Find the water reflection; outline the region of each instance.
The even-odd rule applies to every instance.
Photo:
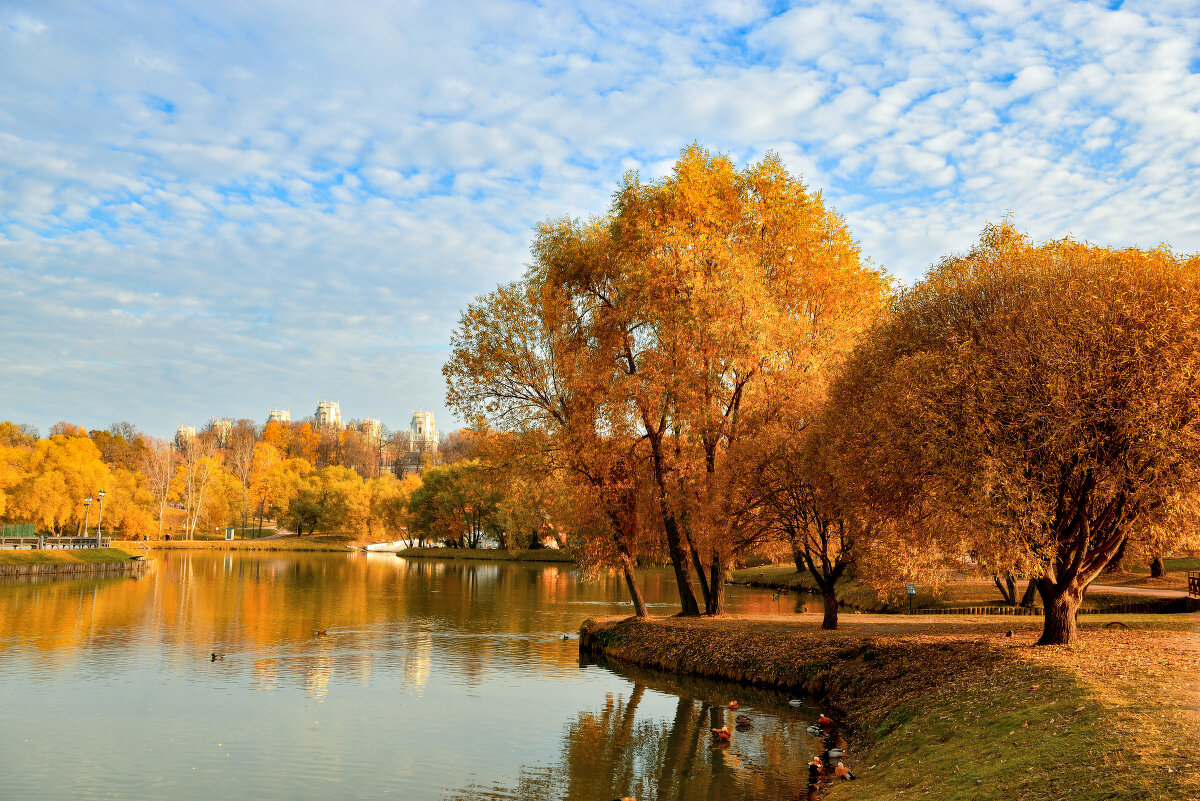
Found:
[[[803,782],[810,745],[803,742],[806,718],[776,696],[738,689],[755,726],[724,749],[711,749],[707,732],[720,719],[732,725],[727,685],[674,684],[662,676],[620,673],[579,662],[574,632],[587,616],[628,612],[623,582],[615,577],[586,581],[568,566],[402,560],[392,555],[168,552],[159,555],[156,569],[142,577],[0,583],[0,755],[22,754],[22,771],[5,783],[5,796],[25,799],[104,798],[119,786],[126,797],[208,799],[217,794],[267,799],[375,796],[411,799],[547,797],[538,787],[569,798],[707,798],[736,789],[742,798],[776,798]],[[664,569],[641,576],[652,609],[674,611],[674,578]],[[785,611],[770,593],[734,587],[729,599],[732,612]],[[63,743],[83,770],[60,770]]]
[[[560,757],[556,763],[523,766],[514,785],[469,786],[446,795],[446,801],[476,801],[502,799],[606,799],[630,796],[641,799],[797,799],[808,798],[807,760],[822,742],[807,735],[806,728],[819,714],[809,703],[798,708],[789,706],[786,696],[764,690],[613,665],[605,666],[632,681],[628,693],[608,694],[598,707],[581,710],[564,731]],[[729,743],[715,744],[710,731],[725,726],[736,731]],[[730,691],[737,691],[740,709],[735,713],[727,707]],[[735,727],[735,714],[743,714],[752,721],[749,727]]]

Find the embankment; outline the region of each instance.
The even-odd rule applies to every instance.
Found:
[[[1200,798],[1200,771],[1194,744],[1200,731],[1195,676],[1200,674],[1200,639],[1195,615],[1171,617],[1171,630],[1104,629],[1107,618],[1089,616],[1080,647],[1032,647],[1040,626],[1034,619],[855,615],[837,632],[820,632],[813,617],[775,616],[704,619],[661,618],[588,620],[581,629],[580,649],[633,665],[775,688],[820,698],[853,732],[849,763],[861,779],[836,795],[856,799],[898,799],[918,796],[945,799],[1159,799]],[[1156,625],[1148,616],[1136,624]]]
[[[0,551],[0,578],[38,578],[139,575],[153,569],[153,562],[136,557],[121,549],[115,548],[98,549],[53,549]]]

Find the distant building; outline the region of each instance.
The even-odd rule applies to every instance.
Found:
[[[339,401],[328,400],[319,402],[314,416],[317,426],[326,426],[340,428],[342,425],[342,420]]]
[[[228,443],[232,427],[232,421],[226,418],[224,419],[212,419],[211,424],[212,428],[216,434],[219,445],[224,446]]]
[[[182,448],[195,437],[195,430],[194,426],[178,426],[175,438],[175,443],[177,447]]]
[[[439,436],[432,413],[427,411],[414,411],[409,430],[398,437],[399,452],[393,464],[393,471],[400,476],[420,471],[423,459],[438,452]]]
[[[358,428],[365,438],[374,443],[378,443],[381,440],[382,430],[381,422],[377,419],[371,418],[365,418],[359,421]]]
[[[280,409],[274,406],[270,411],[266,422],[290,423],[291,419],[290,410]]]
[[[414,411],[410,426],[410,451],[416,451],[433,453],[437,452],[438,440],[438,434],[432,413],[427,411]]]

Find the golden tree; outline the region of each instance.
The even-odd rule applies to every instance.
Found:
[[[625,281],[632,332],[630,352],[641,365],[622,378],[639,408],[665,531],[674,562],[691,560],[707,613],[720,614],[724,601],[724,576],[737,553],[757,544],[770,529],[758,520],[760,496],[745,484],[756,479],[749,459],[767,430],[784,414],[807,420],[819,407],[830,379],[858,337],[882,308],[889,285],[884,273],[864,262],[842,219],[771,156],[738,171],[730,160],[694,145],[684,150],[669,177],[648,185],[630,176],[615,201],[613,228],[623,256],[612,282]],[[684,608],[689,611],[688,580],[684,580]]]
[[[887,286],[882,272],[864,264],[842,220],[770,156],[739,171],[729,159],[693,146],[684,150],[669,177],[650,184],[628,175],[607,217],[586,222],[562,220],[540,225],[533,247],[534,260],[522,284],[503,287],[464,313],[447,374],[450,405],[470,415],[482,414],[499,428],[544,429],[563,464],[607,510],[611,542],[628,552],[650,521],[638,513],[639,499],[652,489],[655,524],[665,536],[685,614],[722,611],[725,573],[736,553],[758,541],[768,529],[756,523],[755,493],[744,491],[744,460],[740,453],[781,408],[817,404],[831,370],[881,305]]]
[[[945,531],[964,537],[969,546],[1033,573],[1046,611],[1041,644],[1070,643],[1076,639],[1075,615],[1086,589],[1126,539],[1150,531],[1197,488],[1200,459],[1200,259],[1178,257],[1168,250],[1108,249],[1066,239],[1035,246],[1007,224],[988,227],[971,253],[942,260],[924,280],[898,298],[892,318],[876,332],[857,357],[837,395],[858,457],[873,478],[864,484],[877,498],[892,501],[892,513],[926,513],[931,536]]]

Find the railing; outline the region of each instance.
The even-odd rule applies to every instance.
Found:
[[[0,548],[27,548],[31,549],[48,548],[88,548],[99,547],[106,548],[111,546],[111,538],[102,536],[98,545],[96,536],[82,537],[47,537],[0,537]]]
[[[1189,596],[1200,597],[1200,571],[1188,571],[1188,588]]]

